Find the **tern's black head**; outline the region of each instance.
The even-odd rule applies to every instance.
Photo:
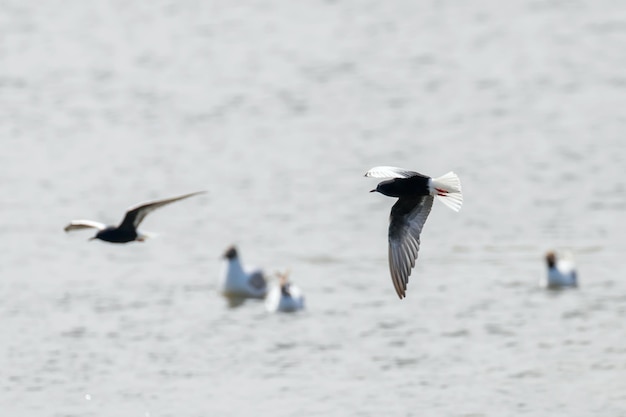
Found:
[[[554,268],[556,264],[556,256],[554,252],[551,251],[547,253],[545,258],[548,268]]]
[[[388,180],[380,182],[375,189],[374,189],[369,192],[378,192],[385,195],[392,197],[398,197],[398,195],[394,195],[394,190],[395,186],[394,185],[395,179],[390,179],[392,180]]]
[[[235,258],[238,256],[237,251],[235,245],[231,246],[224,252],[223,257],[223,258],[228,259],[230,260]]]

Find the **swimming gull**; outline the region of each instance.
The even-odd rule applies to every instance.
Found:
[[[304,296],[301,290],[290,282],[289,281],[289,271],[276,274],[279,280],[279,283],[271,289],[266,298],[265,304],[268,311],[273,312],[295,312],[304,309]]]
[[[220,291],[225,297],[234,299],[257,298],[264,298],[267,293],[267,282],[261,269],[253,267],[244,267],[241,262],[238,252],[235,246],[230,246],[224,253],[225,264],[220,279]]]
[[[550,289],[556,289],[568,287],[578,287],[577,273],[571,256],[563,256],[557,257],[556,253],[550,250],[545,257],[548,271],[547,272],[547,279],[542,281],[542,285]]]

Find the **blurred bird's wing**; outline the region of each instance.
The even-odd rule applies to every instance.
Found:
[[[430,212],[434,199],[432,195],[409,198],[400,198],[394,205],[391,210],[388,238],[389,242],[389,264],[392,281],[399,297],[404,298],[409,276],[417,258],[420,245],[420,235],[425,222]]]
[[[205,192],[207,191],[200,191],[166,199],[158,200],[139,204],[128,209],[123,219],[118,228],[120,229],[135,230],[148,214],[149,213],[159,208],[174,202],[179,201]]]
[[[87,229],[88,228],[94,228],[99,230],[103,230],[107,227],[105,224],[98,222],[90,220],[73,220],[63,229],[67,232],[75,230]]]
[[[248,284],[257,290],[261,291],[267,289],[267,281],[262,270],[254,270],[249,274]]]
[[[407,178],[412,177],[416,175],[421,175],[416,172],[408,170],[402,168],[387,166],[378,166],[373,168],[372,168],[365,173],[365,177],[382,178]]]

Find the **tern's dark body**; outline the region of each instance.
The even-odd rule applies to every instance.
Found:
[[[131,242],[137,240],[138,236],[137,230],[134,228],[127,228],[129,229],[118,227],[110,226],[105,229],[98,232],[93,238],[105,241],[112,243],[126,243]]]
[[[389,197],[406,198],[430,195],[429,185],[430,177],[419,174],[408,178],[395,178],[380,182],[375,190],[371,191],[377,191]]]

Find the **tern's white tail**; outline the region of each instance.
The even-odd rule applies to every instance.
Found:
[[[148,239],[151,239],[156,238],[160,235],[158,233],[143,231],[138,231],[138,235],[137,240],[138,241],[142,242]]]
[[[453,210],[458,212],[462,206],[463,200],[460,181],[457,175],[453,172],[449,172],[438,178],[433,178],[430,185],[431,193],[437,197],[443,203]]]

